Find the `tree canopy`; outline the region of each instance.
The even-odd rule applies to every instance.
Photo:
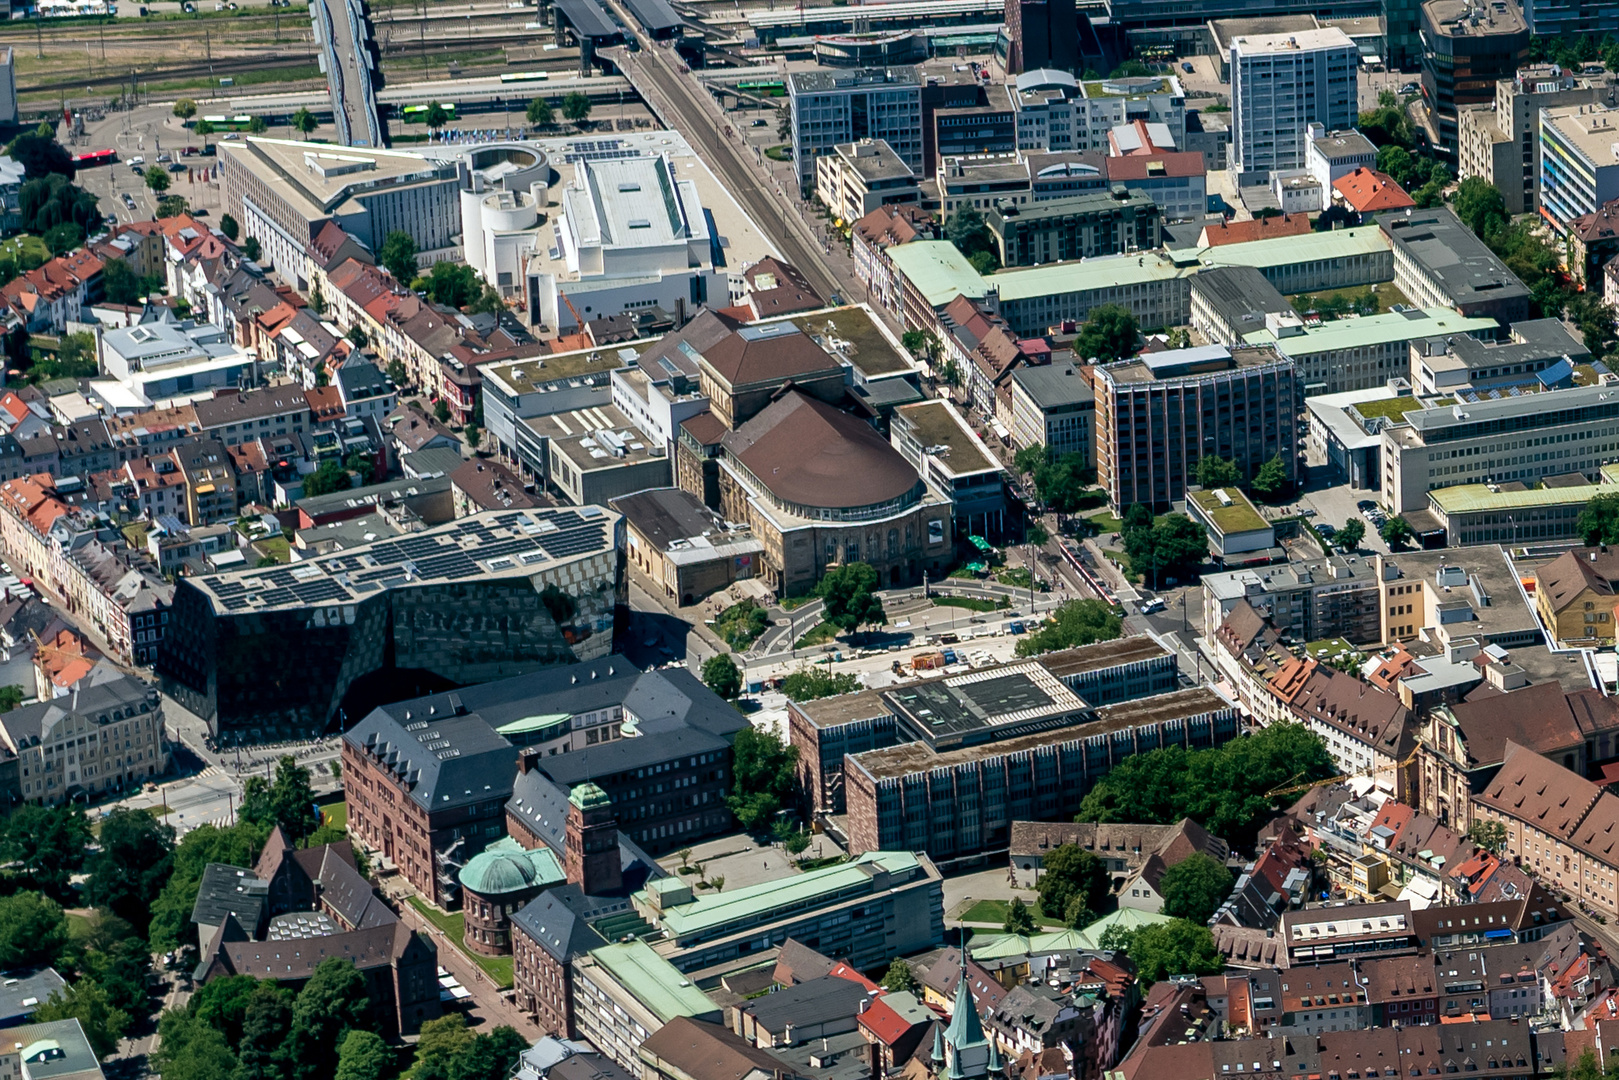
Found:
[[[1083,926],[1092,921],[1108,896],[1109,884],[1106,868],[1094,854],[1071,844],[1064,844],[1048,850],[1043,856],[1041,872],[1036,887],[1041,913],[1052,918],[1063,919],[1069,926]]]
[[[1123,633],[1122,621],[1109,604],[1096,599],[1083,598],[1067,602],[1050,614],[1055,622],[1044,622],[1032,633],[1019,640],[1016,647],[1017,655],[1023,657],[1115,639]]]
[[[1230,894],[1236,880],[1224,864],[1201,852],[1196,852],[1169,868],[1160,879],[1159,889],[1164,901],[1163,913],[1199,924],[1206,924]]]
[[[701,672],[702,681],[719,696],[731,701],[740,694],[742,687],[741,674],[734,660],[726,653],[719,653],[704,662]]]
[[[1168,514],[1150,527],[1127,528],[1123,535],[1125,550],[1130,560],[1131,569],[1152,587],[1160,587],[1167,577],[1185,578],[1193,575],[1208,556],[1206,529],[1183,514]]]
[[[71,153],[48,134],[42,135],[36,131],[24,133],[16,137],[6,149],[6,154],[24,166],[26,179],[40,179],[55,174],[70,180],[74,177],[76,170]]]
[[[817,584],[815,593],[823,602],[823,620],[846,632],[853,632],[863,625],[880,626],[886,622],[882,599],[874,593],[879,584],[877,572],[871,565],[861,562],[852,562],[835,567],[828,571]]]
[[[569,121],[578,124],[583,124],[589,117],[592,110],[592,103],[587,95],[578,91],[573,91],[564,98],[562,105],[563,114]]]
[[[89,877],[84,890],[85,900],[94,906],[108,909],[145,935],[151,918],[151,908],[171,873],[176,832],[148,810],[116,807],[102,820],[99,837],[101,850],[88,864]]]
[[[554,110],[548,101],[542,97],[536,97],[529,102],[526,112],[526,116],[529,123],[539,127],[550,127],[554,122]]]
[[[727,803],[745,830],[754,832],[765,830],[771,825],[778,811],[797,802],[796,768],[798,759],[798,748],[786,745],[773,731],[759,729],[750,725],[739,730],[733,744],[733,792]]]
[[[1129,309],[1117,304],[1103,304],[1091,310],[1074,343],[1075,354],[1086,361],[1109,362],[1133,356],[1138,346],[1139,330],[1137,321]]]
[[[1320,737],[1296,723],[1280,723],[1214,748],[1189,751],[1176,746],[1134,755],[1118,763],[1087,795],[1075,820],[1170,824],[1188,816],[1235,846],[1248,846],[1259,828],[1277,808],[1268,791],[1331,777],[1339,772]]]
[[[377,256],[384,270],[393,275],[395,279],[408,284],[416,279],[416,239],[402,229],[396,229],[382,239],[382,249]]]
[[[803,702],[853,692],[859,689],[861,684],[855,675],[847,673],[833,673],[814,665],[807,665],[787,675],[783,688],[789,700]]]
[[[236,825],[224,828],[207,823],[190,830],[177,844],[172,857],[173,871],[153,905],[149,936],[152,951],[165,952],[196,941],[195,926],[190,920],[205,866],[210,862],[250,867],[268,835],[268,827],[241,820]]]
[[[352,478],[346,469],[338,461],[327,459],[314,471],[303,478],[303,495],[309,498],[346,490],[352,486]]]
[[[1497,187],[1480,177],[1467,177],[1461,181],[1454,196],[1453,209],[1459,219],[1480,238],[1493,235],[1505,227],[1510,218],[1502,193]]]
[[[7,867],[5,878],[9,887],[35,890],[61,903],[72,904],[78,902],[70,885],[70,877],[83,867],[92,836],[90,825],[81,808],[74,806],[47,807],[23,803],[0,826],[0,861]]]
[[[281,826],[295,843],[305,840],[320,824],[315,810],[310,771],[291,755],[284,755],[278,759],[273,781],[260,777],[251,777],[245,782],[240,810],[241,820],[269,829],[276,825]]]
[[[1262,501],[1273,503],[1284,500],[1291,496],[1293,489],[1293,483],[1288,472],[1287,463],[1279,452],[1263,464],[1255,474],[1251,484],[1252,493]]]
[[[1136,970],[1137,977],[1144,985],[1160,981],[1172,975],[1213,975],[1223,970],[1224,963],[1208,927],[1178,918],[1165,923],[1151,925],[1127,932],[1116,927],[1104,936],[1104,946],[1120,949],[1128,956]]]
[[[1619,543],[1619,493],[1597,495],[1585,504],[1576,521],[1576,529],[1585,545],[1590,546]]]
[[[1243,479],[1241,472],[1234,461],[1211,454],[1200,458],[1196,464],[1195,477],[1198,485],[1206,489],[1234,487],[1240,485]]]

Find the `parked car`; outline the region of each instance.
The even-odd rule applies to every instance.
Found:
[[[1323,523],[1315,527],[1316,531],[1325,538],[1330,539],[1336,534],[1337,530],[1334,526],[1329,523]]]
[[[1192,63],[1188,62],[1182,62],[1182,70],[1186,73],[1193,73],[1195,69]]]
[[[1154,597],[1141,602],[1140,607],[1143,615],[1148,615],[1166,610],[1166,605],[1162,599]]]

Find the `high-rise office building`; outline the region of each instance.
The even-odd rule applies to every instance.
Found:
[[[1233,118],[1229,169],[1241,184],[1265,183],[1272,171],[1305,168],[1309,124],[1319,123],[1328,131],[1353,129],[1358,119],[1357,76],[1359,49],[1343,31],[1335,27],[1291,33],[1238,36],[1232,40],[1230,60]]]
[[[815,177],[815,158],[837,145],[869,139],[886,141],[895,154],[919,176],[924,172],[924,142],[922,130],[922,79],[918,67],[893,67],[882,69],[796,71],[787,78],[793,154],[801,189],[813,189]]]
[[[1079,62],[1077,20],[1074,0],[1006,0],[1004,15],[1008,38],[1006,65],[1008,75],[1043,69],[1051,69],[1076,72]]]
[[[1458,146],[1458,107],[1494,102],[1498,80],[1510,78],[1528,59],[1530,34],[1522,14],[1510,3],[1494,7],[1479,0],[1430,0],[1422,6],[1421,21],[1424,46],[1422,65],[1423,100],[1431,122],[1439,137],[1439,150]]]

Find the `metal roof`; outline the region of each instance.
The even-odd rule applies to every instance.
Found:
[[[617,37],[621,32],[598,0],[556,0],[556,4],[569,24],[579,36],[593,38]]]

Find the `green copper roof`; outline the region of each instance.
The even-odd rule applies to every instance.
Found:
[[[987,1041],[977,1011],[975,1002],[971,994],[964,950],[962,954],[962,969],[956,990],[954,1007],[950,1022],[945,1032],[944,1039],[954,1052],[953,1060],[959,1062],[961,1049],[983,1045]]]
[[[591,810],[611,805],[611,799],[605,791],[592,782],[587,781],[572,788],[569,795],[569,803],[582,810]]]
[[[498,727],[496,731],[503,735],[524,734],[542,730],[571,719],[571,713],[557,713],[553,714],[539,714],[512,721]]]
[[[508,838],[503,838],[470,859],[461,869],[458,876],[463,887],[482,896],[495,896],[558,884],[566,880],[566,876],[554,853],[548,847],[527,851]]]
[[[637,940],[632,942],[609,944],[590,951],[590,957],[611,975],[615,981],[664,1024],[681,1015],[715,1022],[721,1018],[721,1010],[685,976],[644,942]]]

